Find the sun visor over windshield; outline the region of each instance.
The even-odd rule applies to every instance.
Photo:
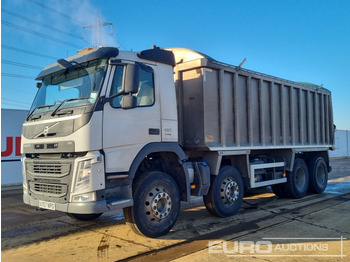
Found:
[[[119,53],[119,49],[114,47],[100,47],[100,48],[87,51],[65,59],[69,62],[74,61],[77,63],[83,63],[91,60],[105,58],[113,57],[117,57]],[[44,68],[39,74],[36,78],[36,80],[41,80],[46,76],[52,73],[63,69],[62,68],[57,62]]]

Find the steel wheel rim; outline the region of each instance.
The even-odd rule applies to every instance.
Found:
[[[145,212],[150,221],[159,221],[167,217],[171,211],[172,207],[172,203],[170,195],[166,193],[164,189],[162,189],[156,188],[149,192],[146,198],[145,205]]]
[[[224,204],[229,205],[233,204],[238,198],[239,194],[239,190],[238,185],[232,178],[226,178],[222,183],[220,191],[220,196]]]

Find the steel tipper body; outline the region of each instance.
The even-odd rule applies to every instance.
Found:
[[[307,192],[322,193],[326,186],[329,167],[328,149],[334,146],[331,93],[323,88],[316,88],[221,63],[203,54],[191,50],[180,48],[161,49],[156,47],[136,53],[120,51],[116,48],[102,47],[85,51],[67,59],[60,59],[54,64],[45,68],[37,77],[39,90],[23,127],[22,141],[24,202],[36,207],[62,211],[77,219],[86,220],[97,218],[104,212],[122,208],[126,222],[137,232],[150,237],[165,235],[175,224],[180,208],[180,201],[190,201],[192,196],[203,196],[205,205],[210,213],[222,217],[233,215],[241,205],[245,189],[271,185],[278,196],[299,198],[305,196]]]
[[[214,151],[239,149],[244,150],[294,148],[310,149],[315,148],[322,148],[326,150],[333,146],[334,132],[331,95],[329,90],[315,85],[298,83],[219,62],[208,56],[195,51],[182,48],[173,48],[177,63],[175,78],[178,95],[180,130],[180,142],[185,149],[192,150],[207,150]]]

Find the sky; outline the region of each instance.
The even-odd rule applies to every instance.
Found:
[[[244,68],[290,80],[308,82],[323,86],[332,92],[334,119],[337,129],[350,129],[350,1],[346,0],[208,0],[102,0],[1,0],[1,108],[29,109],[37,91],[35,78],[43,67],[54,62],[58,59],[74,55],[77,51],[97,43],[106,46],[118,46],[122,50],[140,51],[149,48],[154,44],[161,47],[184,47],[204,53],[219,61],[237,66],[245,58]],[[106,24],[101,32],[101,37],[97,40],[93,38],[91,26],[97,21],[97,18]]]

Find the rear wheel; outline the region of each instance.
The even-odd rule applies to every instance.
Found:
[[[286,194],[286,196],[293,198],[300,198],[305,197],[308,191],[309,181],[309,175],[307,166],[304,160],[300,158],[297,158],[294,163],[294,166],[292,172],[287,172],[287,182],[282,185],[283,189]]]
[[[327,165],[323,157],[315,157],[308,161],[309,175],[310,173],[309,191],[312,193],[320,194],[320,193],[324,192],[325,188],[326,188],[328,180],[328,170]]]
[[[133,190],[134,206],[123,209],[126,222],[132,229],[136,233],[149,237],[158,237],[167,234],[174,225],[179,214],[180,208],[180,192],[176,183],[172,177],[165,173],[159,172],[150,172],[138,180],[135,185]]]
[[[87,221],[96,219],[102,215],[104,213],[90,214],[80,214],[70,213],[66,213],[69,217],[79,220],[83,221]]]
[[[239,172],[235,167],[227,166],[222,168],[217,176],[212,177],[211,184],[209,191],[207,195],[203,196],[204,203],[208,211],[212,214],[221,217],[225,217],[230,216],[236,213],[242,204],[244,192],[244,188],[243,181]]]

